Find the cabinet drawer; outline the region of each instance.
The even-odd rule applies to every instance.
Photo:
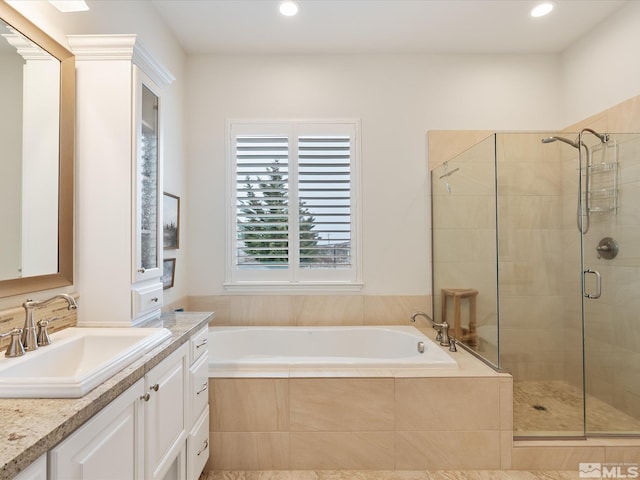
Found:
[[[192,365],[202,354],[208,353],[208,326],[206,326],[192,336],[190,342],[191,354],[191,361]]]
[[[190,369],[191,383],[190,381],[191,389],[191,419],[193,423],[201,414],[208,404],[209,393],[208,390],[209,381],[208,374],[208,356],[203,354],[199,359]]]
[[[187,480],[197,480],[202,472],[209,457],[209,410],[206,409],[196,423],[188,436],[187,445]]]
[[[132,302],[133,316],[135,317],[141,314],[157,309],[161,308],[163,301],[163,288],[161,283],[151,285],[142,287],[137,287],[132,290],[133,304]]]

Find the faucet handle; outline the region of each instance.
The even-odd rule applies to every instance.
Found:
[[[0,334],[0,338],[4,338],[11,335],[11,341],[5,352],[5,356],[11,358],[21,356],[25,354],[25,350],[22,344],[20,336],[21,336],[23,329],[15,328],[10,331],[2,334]]]
[[[51,344],[51,340],[48,331],[48,327],[49,323],[53,321],[58,319],[60,317],[54,317],[46,321],[45,319],[41,320],[37,323],[38,328],[37,337],[37,342],[38,346],[46,346]]]

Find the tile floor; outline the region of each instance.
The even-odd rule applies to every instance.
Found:
[[[199,480],[537,480],[569,480],[578,479],[578,472],[564,471],[483,471],[475,471],[226,471],[204,472]]]
[[[538,435],[583,435],[583,402],[581,390],[563,381],[522,381],[514,383],[514,432],[515,436]],[[592,396],[587,396],[587,428],[590,433],[640,433],[640,419],[632,417],[604,402]]]

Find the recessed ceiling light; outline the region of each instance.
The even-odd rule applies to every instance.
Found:
[[[60,11],[65,13],[70,12],[86,11],[90,9],[84,0],[49,0],[49,4],[50,3]]]
[[[298,5],[295,1],[289,0],[285,0],[280,3],[279,10],[282,15],[287,16],[295,16],[298,12]]]
[[[546,15],[550,13],[554,8],[554,4],[551,2],[545,2],[539,4],[532,9],[530,13],[531,17],[541,17]]]

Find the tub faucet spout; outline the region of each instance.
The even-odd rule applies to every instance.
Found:
[[[430,324],[438,333],[436,340],[439,340],[440,346],[451,346],[451,341],[449,335],[449,324],[445,321],[441,323],[435,322],[429,315],[424,312],[419,311],[415,313],[411,316],[411,322],[414,323],[416,322],[416,317],[421,316],[425,318]]]

